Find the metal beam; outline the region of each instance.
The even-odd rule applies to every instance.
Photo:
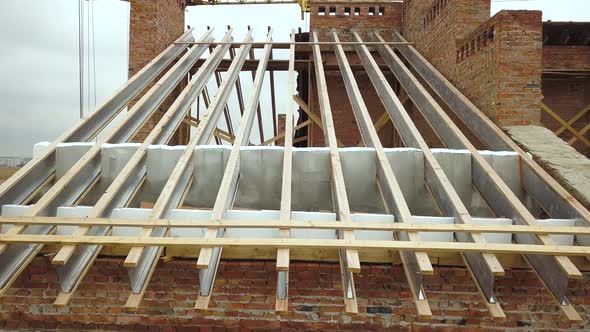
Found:
[[[339,154],[331,108],[326,80],[321,53],[319,45],[314,45],[313,50],[313,55],[315,66],[315,75],[319,105],[322,120],[325,144],[330,149],[330,153],[332,196],[337,219],[345,224],[351,224],[352,222],[341,162]],[[360,262],[357,251],[351,250],[339,250],[342,281],[342,285],[344,296],[345,310],[348,312],[358,312],[353,272],[360,272]],[[339,237],[348,240],[354,239],[354,232],[337,232]],[[312,31],[312,41],[318,41],[317,31]]]
[[[240,68],[247,56],[248,46],[246,45],[238,50],[238,54],[234,60],[233,68],[227,78],[222,83],[200,125],[181,156],[167,181],[154,206],[150,215],[152,219],[166,218],[171,210],[178,207],[192,179],[192,170],[194,166],[194,150],[197,145],[206,144],[210,139],[220,119],[221,114],[235,84]],[[138,247],[132,247],[124,263],[125,266],[130,267],[129,274],[132,285],[132,293],[125,304],[126,308],[137,308],[142,300],[143,295],[163,249],[162,247],[152,247],[148,248]],[[169,228],[155,228],[147,227],[142,229],[140,235],[147,237],[163,237],[167,235]],[[248,30],[245,40],[251,40],[252,31]]]
[[[182,57],[125,115],[121,122],[95,144],[54,185],[27,213],[28,216],[38,216],[55,215],[58,206],[72,205],[95,181],[100,175],[100,153],[102,145],[106,143],[118,143],[125,142],[131,139],[143,124],[158,107],[181,79],[190,69],[206,49],[205,45],[193,48]],[[16,246],[8,247],[4,244],[0,244],[0,264],[3,268],[0,272],[0,295],[9,287],[42,247],[41,245]],[[15,226],[8,230],[7,234],[18,234],[23,232],[30,234],[49,234],[54,230],[55,226],[35,227],[29,227]],[[200,40],[211,40],[212,29],[204,34]]]
[[[77,142],[90,141],[123,110],[130,100],[140,92],[187,48],[188,44],[172,44],[132,77],[109,99],[87,117],[82,119],[58,138],[40,155],[29,162],[12,176],[0,185],[0,206],[8,204],[22,204],[37,192],[40,187],[46,183],[55,173],[56,146],[64,142]],[[177,38],[178,42],[192,40],[192,29]]]
[[[266,69],[266,64],[270,56],[272,48],[272,44],[268,44],[264,49],[262,58],[254,77],[253,89],[241,120],[224,173],[211,215],[211,220],[215,221],[223,219],[234,198],[236,192],[239,179],[240,147],[249,145],[250,135],[255,113],[259,100]],[[199,274],[200,284],[199,295],[195,307],[205,311],[208,307],[219,262],[223,248],[215,248],[202,248],[197,262],[197,267],[201,270]],[[205,238],[208,239],[224,236],[225,229],[216,229],[208,228],[206,232]],[[272,40],[272,29],[269,28],[267,38],[268,42]]]
[[[202,92],[205,85],[212,75],[216,66],[221,60],[229,47],[218,46],[206,62],[192,78],[189,83],[151,132],[110,185],[106,191],[99,199],[88,217],[109,217],[113,209],[126,206],[133,196],[138,190],[146,175],[146,157],[148,149],[151,144],[165,144],[172,136],[186,115],[196,97]],[[52,259],[53,264],[66,265],[58,268],[58,274],[60,278],[61,292],[55,302],[59,305],[66,305],[79,284],[99,253],[102,248],[95,246],[88,246],[76,249],[76,246],[63,246]],[[84,235],[88,233],[106,235],[111,231],[111,227],[101,227],[93,228],[87,227],[79,227],[73,235]],[[230,30],[222,40],[232,40]],[[73,262],[67,261],[73,256]]]
[[[423,152],[425,164],[425,174],[426,182],[439,206],[446,215],[454,217],[457,223],[466,224],[474,224],[471,215],[435,157],[390,86],[366,46],[355,46],[362,63],[365,65],[368,74],[390,117],[396,125],[397,129],[407,146],[419,149]],[[491,314],[499,314],[501,318],[505,318],[494,293],[495,275],[504,275],[504,270],[495,255],[482,254],[465,254],[465,259],[488,305],[492,307]],[[472,234],[468,236],[458,236],[457,240],[486,244],[485,240],[481,234]],[[353,31],[353,35],[357,41],[361,42],[362,40],[358,33]],[[411,72],[403,73],[411,78]]]
[[[335,44],[335,52],[347,93],[351,103],[353,112],[365,145],[375,149],[378,169],[377,181],[382,192],[388,211],[394,215],[397,222],[413,224],[413,219],[398,182],[383,148],[371,119],[370,115],[353,74],[344,50],[341,45]],[[406,276],[420,317],[428,318],[432,316],[422,285],[421,261],[425,263],[427,268],[431,267],[427,254],[422,252],[418,253],[407,252],[403,251],[400,255]],[[396,237],[405,241],[420,241],[419,235],[414,232],[399,232]],[[340,42],[337,32],[332,32],[330,37],[336,42]]]
[[[471,153],[472,161],[473,183],[493,210],[495,214],[510,217],[517,223],[527,225],[537,225],[534,217],[473,145],[469,141],[449,117],[427,92],[421,84],[405,76],[401,68],[405,67],[389,46],[378,46],[379,52],[422,113],[449,148],[466,149]],[[565,313],[575,312],[566,297],[568,278],[581,278],[582,274],[568,258],[563,256],[553,256],[555,257],[527,255],[526,258],[531,264],[539,277],[548,287]],[[515,239],[518,243],[533,244],[554,245],[553,240],[547,236],[516,235]],[[373,32],[376,40],[383,40],[378,32]]]

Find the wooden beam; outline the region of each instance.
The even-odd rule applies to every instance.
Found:
[[[244,111],[244,106],[243,95],[240,78],[239,77],[236,81],[236,90],[238,101],[239,108],[240,112],[240,115],[242,115]],[[234,48],[230,48],[230,60],[234,61],[233,60],[235,56],[235,50]]]
[[[259,134],[259,138],[261,143],[264,142],[264,131],[262,117],[262,112],[260,103],[258,100],[257,109],[257,121]],[[249,56],[250,56],[250,60],[255,60],[255,56],[254,51],[253,49],[250,49]],[[252,78],[253,82],[255,79],[255,70],[251,71]],[[261,65],[259,61],[257,68]]]
[[[294,70],[295,56],[295,45],[291,45],[289,53],[289,66],[287,88],[287,105],[285,123],[285,134],[283,157],[282,181],[281,186],[280,223],[284,225],[290,223],[291,219],[292,171],[292,160],[293,136],[295,132],[293,125],[293,109],[294,107],[293,98],[295,90],[294,84],[295,78]],[[287,311],[288,307],[289,265],[290,258],[289,249],[278,249],[277,254],[276,267],[278,271],[277,280],[277,290],[275,304],[275,312]],[[287,228],[280,228],[279,232],[280,238],[289,238],[291,231]],[[291,30],[291,41],[295,41],[295,29]]]
[[[338,150],[336,136],[330,103],[328,95],[328,91],[320,47],[316,44],[313,48],[313,53],[316,83],[320,112],[322,120],[325,144],[330,150],[330,163],[332,194],[337,220],[345,224],[351,224],[352,221],[341,162]],[[357,251],[351,250],[347,250],[340,253],[340,266],[342,278],[342,285],[345,308],[347,312],[358,312],[357,302],[355,290],[353,272],[360,272],[360,262]],[[338,232],[338,236],[346,240],[354,240],[354,232],[344,231]],[[314,42],[318,41],[317,31],[313,31],[311,37]]]
[[[422,113],[449,147],[469,150],[472,156],[473,182],[495,213],[513,218],[518,224],[535,225],[536,221],[534,217],[497,173],[465,136],[445,112],[424,89],[420,84],[411,84],[400,81]],[[581,278],[582,274],[571,261],[570,259],[564,256],[546,257],[530,255],[526,258],[535,266],[536,274],[547,283],[551,292],[557,297],[562,298],[559,305],[566,301],[567,278]],[[532,244],[538,243],[550,246],[555,244],[549,236],[543,235],[533,236],[525,235],[515,237],[517,242]],[[402,54],[408,58],[407,50],[403,50]],[[374,33],[378,40],[382,40],[378,33]],[[395,33],[396,38],[403,38],[399,33]],[[392,52],[388,45],[380,48],[387,49]]]
[[[143,219],[105,218],[96,218],[86,217],[82,218],[64,217],[0,217],[0,224],[37,225],[82,226],[138,227],[197,228],[274,228],[297,229],[314,229],[323,230],[328,229],[341,230],[390,231],[437,232],[484,233],[514,234],[565,235],[590,236],[590,228],[581,226],[561,226],[482,224],[475,223],[467,224],[411,224],[392,222],[380,222],[360,221],[349,224],[344,224],[338,221],[305,220],[305,221],[291,220],[286,224],[274,219],[237,220],[225,219],[213,221],[209,220],[203,220]]]
[[[299,106],[308,116],[319,128],[323,130],[323,125],[322,120],[318,115],[311,111],[311,110],[307,104],[298,95],[294,95],[293,98],[294,100]],[[338,147],[343,147],[343,146],[342,142],[338,139],[337,140]]]
[[[43,235],[19,234],[14,235],[2,234],[0,238],[0,243],[72,245],[101,245],[112,246],[129,245],[145,247],[161,247],[211,248],[215,247],[238,248],[302,249],[308,248],[325,249],[367,250],[372,249],[403,251],[438,251],[442,253],[463,253],[473,252],[499,254],[519,254],[552,256],[556,255],[571,256],[590,256],[590,247],[581,246],[541,245],[490,243],[482,244],[463,242],[391,241],[328,239],[263,238],[220,238],[160,237],[133,237],[99,236]]]
[[[579,131],[580,135],[585,135],[589,130],[590,132],[590,123],[589,123],[581,130]],[[577,137],[573,137],[567,142],[571,145],[577,141]]]
[[[270,71],[269,74],[270,79],[269,83],[270,83],[271,105],[272,114],[273,132],[273,136],[278,136],[277,121],[276,99],[275,96],[275,86],[274,71]],[[270,58],[271,60],[273,58],[272,54],[272,50],[271,52]]]
[[[218,128],[215,128],[213,135],[218,138],[230,143],[233,143],[233,139],[231,134],[230,133]],[[182,121],[187,124],[188,124],[193,127],[197,128],[200,122],[201,121],[194,118],[190,118],[192,119],[186,119]]]
[[[390,212],[394,214],[397,222],[413,224],[413,218],[398,182],[380,141],[376,130],[371,120],[370,115],[357,84],[343,48],[338,43],[335,47],[336,57],[340,67],[345,87],[351,103],[353,112],[361,134],[364,144],[368,147],[374,148],[376,152],[376,162],[378,166],[378,173],[376,181],[383,192],[385,204]],[[407,252],[400,252],[405,274],[413,296],[419,316],[424,317],[431,317],[431,312],[422,285],[422,271],[432,272],[432,266],[426,252],[411,253]],[[398,233],[397,238],[407,241],[420,241],[420,236],[416,232]],[[336,43],[340,42],[337,32],[332,32],[331,37]]]
[[[258,105],[263,82],[266,71],[266,65],[271,53],[272,47],[270,43],[265,47],[263,57],[255,74],[253,86],[253,90],[241,120],[237,134],[229,157],[215,202],[211,216],[211,221],[218,221],[225,217],[226,211],[231,204],[235,195],[237,188],[239,176],[239,169],[240,147],[248,145],[252,126],[256,110]],[[199,295],[195,307],[196,309],[205,310],[208,308],[209,302],[211,296],[220,258],[222,252],[222,248],[202,248],[197,263],[197,268],[205,270],[200,275],[200,286]],[[214,228],[208,228],[205,235],[205,239],[212,239],[224,235],[224,229]],[[268,30],[267,40],[272,40],[272,29]]]

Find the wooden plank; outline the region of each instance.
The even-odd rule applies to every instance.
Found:
[[[259,134],[259,138],[261,143],[264,142],[264,131],[262,117],[262,112],[260,102],[258,102],[257,107],[257,121]],[[251,48],[249,54],[251,60],[255,60],[255,56],[253,48],[252,50]],[[255,79],[255,71],[253,70],[251,72],[253,82]],[[259,66],[260,65],[260,61],[258,65]]]
[[[295,76],[294,72],[295,54],[295,45],[291,45],[289,56],[289,65],[287,89],[287,105],[285,123],[285,135],[283,157],[283,163],[281,189],[280,220],[280,224],[288,224],[291,220],[292,170],[292,159],[293,137],[295,130],[293,126],[293,109],[294,107],[293,98],[295,90],[294,86]],[[278,271],[277,284],[277,293],[275,303],[275,312],[287,311],[288,307],[288,296],[289,276],[288,272],[289,268],[290,253],[288,249],[278,249],[277,254],[276,267]],[[289,238],[290,232],[289,228],[281,228],[279,232],[280,238]],[[291,30],[291,41],[295,41],[295,29]]]
[[[515,151],[521,156],[521,166],[533,173],[544,186],[543,190],[545,194],[553,197],[549,201],[555,202],[560,201],[567,210],[569,215],[577,215],[586,225],[590,225],[590,212],[583,206],[566,190],[541,167],[523,150],[513,141],[480,110],[470,101],[418,52],[413,47],[400,45],[397,48],[413,68],[464,123],[478,133],[479,138],[490,149],[502,151]],[[398,32],[394,32],[393,37],[397,40],[406,41]],[[550,210],[549,206],[544,209]]]
[[[321,53],[320,47],[317,45],[313,47],[313,54],[316,84],[319,103],[319,107],[322,120],[325,144],[330,150],[330,165],[332,196],[337,220],[345,224],[351,224],[352,221],[341,162],[338,150],[337,142],[326,80]],[[359,312],[356,303],[356,299],[353,273],[360,272],[360,262],[357,251],[351,250],[347,250],[340,253],[340,265],[342,280],[342,286],[345,309],[349,312]],[[347,240],[354,240],[354,233],[349,231],[338,232],[338,237]],[[318,41],[317,31],[313,31],[311,36],[313,41]]]
[[[336,44],[335,49],[336,58],[339,64],[344,82],[363,141],[367,147],[375,148],[376,154],[376,162],[379,167],[377,184],[381,178],[382,184],[381,189],[385,191],[384,200],[387,207],[395,216],[397,222],[413,224],[413,218],[391,166],[380,141],[376,130],[371,120],[370,115],[357,84],[342,46]],[[426,253],[418,253],[412,254],[400,253],[407,278],[415,302],[424,301],[416,304],[420,316],[431,310],[421,310],[429,306],[422,288],[421,276],[416,277],[424,271],[431,271],[432,266]],[[396,235],[399,239],[412,241],[420,241],[419,235],[413,231]],[[332,32],[331,37],[335,42],[339,42],[339,38],[336,32]]]
[[[590,123],[589,123],[581,130],[579,131],[580,135],[585,135],[589,130],[590,132]],[[567,142],[571,145],[577,141],[577,137],[573,137]]]
[[[276,136],[278,135],[277,122],[276,97],[275,99],[275,86],[274,71],[270,71],[269,74],[270,82],[269,80],[270,85],[271,101],[272,119],[273,127],[273,135]],[[272,60],[273,56],[271,51],[270,59]]]
[[[556,255],[571,256],[585,256],[590,255],[590,247],[580,246],[511,244],[499,243],[441,242],[417,241],[388,241],[337,239],[306,239],[284,238],[233,238],[149,237],[90,236],[52,235],[40,235],[20,234],[14,235],[2,234],[0,238],[0,243],[36,244],[83,245],[99,245],[112,246],[129,245],[145,247],[152,246],[208,248],[218,247],[231,248],[290,249],[290,250],[311,248],[324,249],[332,249],[367,250],[371,249],[405,251],[438,251],[442,253],[479,252],[498,254],[519,254],[552,256]]]
[[[244,111],[236,136],[224,173],[211,215],[211,221],[215,221],[223,219],[228,208],[233,200],[237,187],[239,176],[239,167],[240,147],[248,145],[254,118],[255,112],[258,108],[260,95],[266,71],[266,66],[272,50],[272,44],[268,44],[264,49],[264,54],[256,71],[253,86],[253,90]],[[202,248],[197,263],[197,268],[206,270],[201,274],[208,277],[200,280],[201,285],[198,299],[195,306],[196,309],[207,310],[211,295],[219,261],[221,256],[222,248],[217,249],[211,248]],[[212,228],[208,228],[205,235],[207,239],[215,238],[224,233],[224,229]],[[267,40],[272,40],[272,29],[268,30]],[[203,289],[203,285],[207,285],[207,289]]]
[[[240,115],[242,115],[244,111],[244,105],[242,88],[240,79],[239,77],[236,81],[236,90],[238,101],[239,108],[240,112]],[[234,61],[233,60],[235,56],[235,50],[234,48],[230,48],[230,60]]]
[[[0,224],[38,225],[87,226],[132,227],[144,227],[191,228],[267,228],[337,230],[393,231],[436,232],[492,233],[507,234],[533,234],[556,235],[571,235],[586,236],[590,235],[590,228],[579,226],[561,226],[482,224],[475,223],[469,224],[429,224],[425,223],[415,224],[380,222],[360,221],[349,224],[344,224],[338,221],[290,220],[286,224],[278,220],[269,219],[251,220],[234,220],[224,219],[215,221],[205,220],[142,219],[96,218],[50,217],[0,217]]]

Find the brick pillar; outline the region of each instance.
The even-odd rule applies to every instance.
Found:
[[[380,30],[383,37],[389,40],[394,29],[401,29],[402,4],[398,2],[384,1],[366,2],[349,0],[341,1],[322,0],[311,2],[310,15],[310,31],[317,30],[320,41],[332,41],[329,35],[332,29],[338,29],[341,41],[352,41],[347,29],[352,28],[356,29],[365,41],[369,41],[367,31]],[[331,71],[326,69],[326,78],[337,138],[346,146],[356,146],[361,140],[360,134],[344,84],[340,71],[336,69]],[[360,72],[355,72],[355,77],[363,95],[365,103],[374,122],[385,112],[384,108],[375,90],[366,73]],[[310,99],[309,104],[313,113],[320,114],[315,76],[312,71],[310,82]],[[325,146],[322,128],[312,123],[310,131],[310,146]],[[378,133],[384,146],[389,147],[393,146],[393,127],[389,124]],[[337,61],[330,47],[322,55],[325,65],[337,65]],[[350,47],[345,47],[350,64],[361,64],[355,51]]]
[[[490,19],[490,0],[406,0],[404,4],[404,14],[403,33],[428,60],[490,118],[500,126],[538,124],[540,120],[541,83],[542,67],[542,20],[540,11],[501,11]]]
[[[179,37],[184,31],[184,18],[185,0],[131,0],[130,18],[129,77],[133,76],[137,72]],[[173,92],[170,97],[166,99],[161,107],[148,121],[134,139],[139,142],[143,141],[180,92],[180,88],[178,86]],[[133,100],[136,101],[142,96],[140,95]]]

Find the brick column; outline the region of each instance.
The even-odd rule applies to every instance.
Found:
[[[129,55],[129,78],[137,72],[179,37],[184,31],[184,18],[185,0],[131,0],[130,18]],[[157,122],[172,103],[181,90],[177,87],[156,113],[148,121],[134,139],[136,141],[142,142]],[[136,101],[142,96],[140,95],[133,100]]]

